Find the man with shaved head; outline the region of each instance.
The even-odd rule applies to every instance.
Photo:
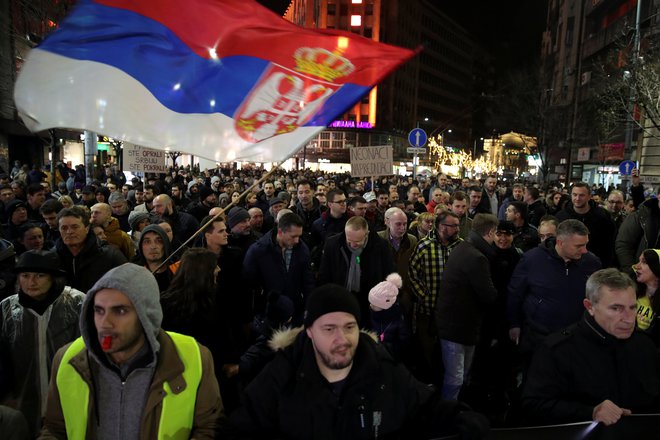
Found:
[[[199,223],[197,219],[188,213],[178,211],[171,197],[165,194],[160,194],[153,199],[153,207],[151,213],[156,217],[164,220],[171,225],[175,237],[179,242],[184,243],[199,229]]]
[[[91,222],[94,226],[98,226],[104,229],[108,244],[114,246],[120,250],[128,260],[132,259],[135,255],[135,249],[132,241],[128,234],[121,229],[119,222],[116,218],[112,216],[112,209],[110,205],[106,203],[97,203],[91,207]]]

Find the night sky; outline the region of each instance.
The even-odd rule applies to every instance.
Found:
[[[428,0],[468,30],[489,53],[496,54],[499,66],[506,70],[509,66],[513,68],[536,62],[540,56],[541,38],[542,33],[545,28],[547,1],[541,0]],[[290,0],[257,0],[262,4],[281,15],[286,9]]]
[[[512,66],[527,65],[536,61],[540,57],[541,37],[545,27],[547,2],[543,0],[467,0],[463,1],[449,0],[429,0],[435,5],[469,31],[484,48],[490,53],[496,54],[502,66]]]

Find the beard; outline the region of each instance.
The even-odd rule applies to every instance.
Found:
[[[355,353],[355,348],[351,344],[347,344],[342,346],[332,349],[329,354],[317,351],[322,362],[327,368],[331,369],[338,370],[346,368],[352,364]],[[343,350],[347,350],[349,352],[344,356],[337,356],[336,353]]]

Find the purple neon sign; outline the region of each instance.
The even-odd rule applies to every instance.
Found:
[[[369,122],[360,122],[344,120],[336,120],[331,123],[328,127],[335,128],[350,128],[371,129],[375,127]]]

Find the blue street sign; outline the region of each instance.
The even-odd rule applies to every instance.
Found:
[[[423,129],[419,128],[414,128],[409,132],[408,138],[409,144],[413,147],[419,148],[423,147],[426,143],[428,138],[426,133]]]
[[[628,176],[632,174],[632,169],[635,168],[635,162],[631,160],[626,160],[622,162],[621,162],[619,166],[619,174],[623,176]]]

